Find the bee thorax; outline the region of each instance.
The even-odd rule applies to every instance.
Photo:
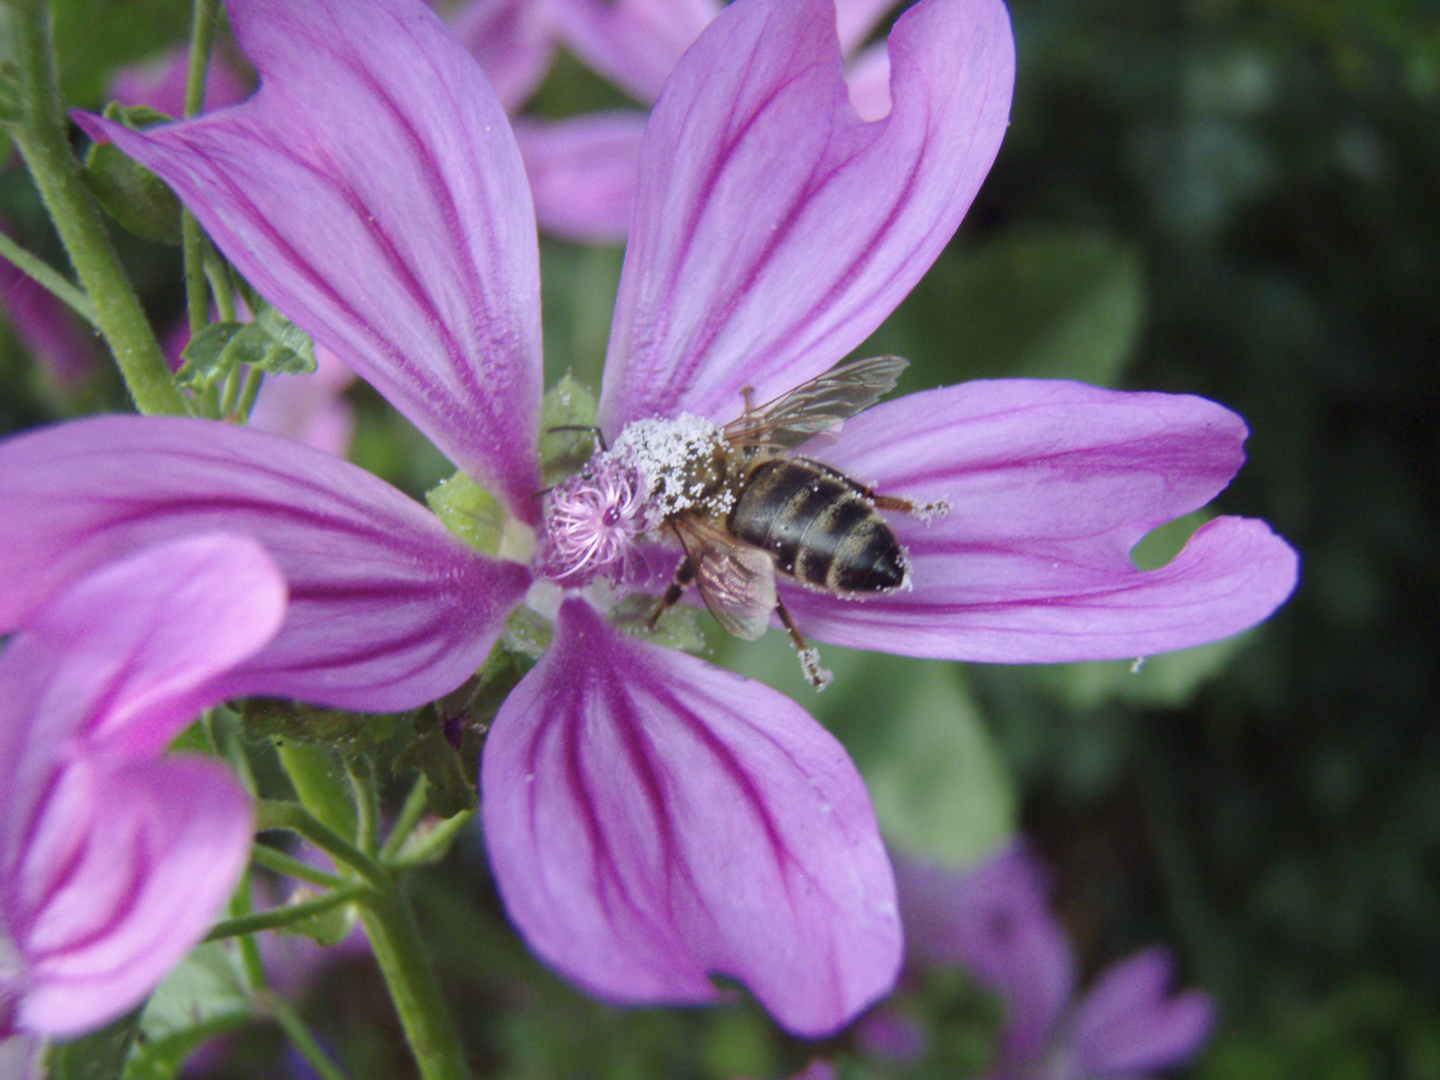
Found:
[[[675,419],[648,419],[629,423],[622,431],[610,454],[626,462],[640,479],[650,532],[657,532],[664,522],[684,513],[713,518],[727,513],[734,498],[728,475],[731,449],[718,426],[703,418],[686,413]]]

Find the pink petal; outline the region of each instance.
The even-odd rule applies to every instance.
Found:
[[[689,656],[620,635],[578,599],[562,607],[553,646],[504,704],[486,744],[481,779],[484,825],[493,869],[507,908],[523,935],[544,959],[597,996],[623,1004],[706,1002],[722,996],[705,975],[715,971],[742,980],[787,1029],[810,1037],[832,1032],[889,989],[897,974],[901,947],[891,874],[864,785],[839,744],[791,700]]]
[[[94,117],[76,116],[89,135],[107,139],[166,179],[198,217],[216,243],[266,298],[369,381],[474,479],[498,492],[515,515],[532,519],[538,482],[535,449],[541,388],[537,242],[528,184],[503,109],[472,58],[420,0],[232,0],[228,8],[240,45],[262,73],[262,88],[243,105],[140,134]]]
[[[234,536],[198,535],[145,548],[127,558],[98,567],[44,606],[8,644],[0,661],[0,803],[9,809],[0,821],[0,860],[12,856],[36,798],[58,755],[105,754],[133,759],[156,754],[202,709],[221,699],[215,688],[218,677],[260,650],[279,630],[285,613],[286,585],[274,563],[256,541]]]
[[[1013,79],[1013,44],[1008,17],[1001,0],[921,0],[898,21],[890,38],[894,107],[883,121],[862,123],[847,97],[832,0],[736,0],[714,21],[675,69],[647,127],[636,206],[608,355],[600,414],[602,427],[613,432],[630,419],[690,412],[727,422],[741,412],[741,388],[753,387],[756,401],[767,401],[831,367],[880,323],[917,282],[956,229],[994,158],[1007,123]]]
[[[644,103],[654,102],[681,56],[721,8],[715,0],[556,0],[557,21],[568,47],[588,65]]]
[[[23,913],[23,948],[30,966],[28,991],[21,1005],[19,1024],[28,1029],[64,1038],[101,1025],[137,1004],[205,933],[245,866],[254,826],[249,800],[233,777],[218,763],[191,759],[122,764],[105,770],[86,761],[67,769],[67,782],[81,780],[91,788],[85,834],[63,862],[29,860],[24,875],[46,877],[43,907]],[[54,806],[75,809],[74,799]],[[41,833],[53,823],[42,820]]]
[[[646,118],[640,113],[613,112],[548,123],[516,121],[515,131],[530,180],[539,225],[548,233],[582,243],[623,243],[629,226],[638,175],[639,152]]]
[[[822,640],[912,655],[990,662],[1044,662],[1135,657],[1196,645],[1235,634],[1265,619],[1293,590],[1299,566],[1295,552],[1261,521],[1222,517],[1203,526],[1170,565],[1142,573],[1129,559],[1130,548],[1153,527],[1202,507],[1226,486],[1243,461],[1244,423],[1216,404],[1190,396],[1111,391],[1060,381],[1001,380],[972,382],[881,404],[846,422],[836,442],[815,455],[882,493],[924,502],[946,497],[953,509],[930,523],[892,512],[886,516],[911,558],[913,590],[851,602],[788,585],[783,598],[802,629]]]
[[[553,17],[549,0],[470,0],[452,13],[449,23],[459,41],[480,64],[501,103],[509,112],[517,109],[539,87],[549,70],[555,51]]]
[[[1162,948],[1152,948],[1113,965],[1103,972],[1076,1009],[1067,1041],[1079,1075],[1124,1077],[1180,1066],[1199,1052],[1214,1025],[1214,1007],[1207,995],[1194,991],[1168,996],[1166,991],[1173,975],[1169,954]]]
[[[267,694],[374,712],[416,707],[459,686],[483,661],[530,580],[526,567],[485,557],[464,545],[418,504],[354,465],[279,437],[208,421],[141,417],[104,417],[50,428],[0,444],[0,579],[13,583],[0,598],[0,627],[13,627],[66,583],[104,561],[148,543],[201,532],[232,531],[258,538],[277,561],[290,585],[291,603],[284,627],[274,643],[226,677],[227,694]]]

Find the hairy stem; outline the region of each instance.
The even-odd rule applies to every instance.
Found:
[[[157,341],[107,233],[102,216],[83,181],[79,164],[70,149],[57,86],[48,6],[41,0],[7,0],[12,13],[11,26],[20,82],[21,114],[15,135],[23,157],[70,258],[78,278],[93,307],[95,321],[112,352],[139,411],[154,414],[182,414],[187,410],[184,398],[174,384]]]

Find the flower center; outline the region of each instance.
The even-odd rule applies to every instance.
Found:
[[[602,575],[619,584],[636,575],[643,563],[637,546],[643,541],[665,542],[664,523],[682,513],[718,514],[729,510],[722,484],[727,447],[719,430],[712,422],[686,414],[674,420],[650,419],[628,423],[611,449],[598,451],[580,471],[548,492],[543,546],[538,566],[546,577],[568,588],[580,587]]]

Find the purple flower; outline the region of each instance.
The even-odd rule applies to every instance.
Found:
[[[992,1080],[1137,1080],[1145,1074],[1183,1064],[1199,1051],[1213,1026],[1213,1004],[1197,990],[1168,995],[1173,971],[1165,949],[1150,948],[1104,970],[1082,998],[1075,1001],[1076,961],[1062,928],[1049,912],[1041,871],[1023,846],[1015,844],[965,874],[909,860],[896,860],[897,880],[909,951],[916,964],[962,966],[1004,1002],[1007,1014]]]
[[[162,750],[198,711],[220,700],[215,688],[226,669],[250,656],[274,636],[281,624],[286,598],[284,582],[270,558],[253,540],[211,535],[179,539],[95,568],[29,615],[0,658],[0,1038],[19,1033],[66,1038],[101,1025],[138,1003],[204,934],[246,863],[254,824],[249,800],[231,774],[216,762],[187,757],[161,758]]]
[[[95,375],[98,360],[93,342],[82,329],[74,315],[52,294],[7,261],[0,260],[0,319],[8,319],[17,337],[43,369],[50,381],[62,392],[74,391]],[[10,225],[0,216],[0,232],[10,235]]]
[[[237,267],[270,301],[373,384],[496,500],[506,516],[492,555],[467,547],[417,504],[352,465],[274,436],[198,420],[116,417],[79,421],[0,446],[0,574],[15,584],[0,597],[0,627],[22,616],[89,564],[150,539],[225,526],[259,537],[285,572],[292,599],[275,642],[227,676],[228,693],[282,695],[358,710],[406,710],[449,692],[475,672],[521,604],[552,619],[554,641],[500,710],[484,749],[482,815],[494,874],[511,916],[537,953],[593,993],[616,1002],[704,1002],[720,998],[709,972],[740,978],[788,1029],[812,1036],[835,1030],[891,986],[902,956],[891,871],[862,782],[840,745],[794,703],[773,691],[618,630],[608,620],[632,567],[624,537],[586,534],[576,515],[544,517],[537,452],[541,386],[537,243],[528,185],[503,109],[473,60],[426,7],[411,0],[230,0],[230,19],[263,84],[242,106],[139,134],[88,116],[80,121],[166,178]],[[764,402],[829,369],[888,315],[950,239],[996,153],[1007,121],[1014,66],[1009,20],[1000,0],[924,0],[899,19],[890,38],[893,108],[883,122],[863,123],[848,100],[831,0],[738,0],[713,21],[674,71],[650,118],[598,419],[612,445],[646,443],[636,432],[712,431],[740,413],[744,387]],[[861,413],[818,456],[892,495],[957,506],[943,521],[894,518],[915,588],[861,603],[779,583],[802,627],[819,638],[949,659],[1053,660],[1141,655],[1227,636],[1266,617],[1294,585],[1295,554],[1261,522],[1218,518],[1168,567],[1141,574],[1127,552],[1150,527],[1207,503],[1241,465],[1242,422],[1199,398],[1111,392],[1065,383],[998,381],[929,391]],[[642,522],[626,520],[625,465],[603,459],[608,503],[589,526],[644,536],[653,506],[641,497]]]
[[[540,226],[557,235],[591,242],[620,241],[626,236],[634,203],[644,114],[623,108],[547,124],[526,118],[515,121],[516,133],[530,179]],[[715,0],[588,0],[475,0],[468,9],[487,18],[469,17],[467,24],[501,29],[514,24],[493,14],[517,7],[526,11],[530,28],[542,18],[576,55],[643,104],[652,105],[683,54],[724,6]],[[846,76],[851,101],[865,120],[879,119],[889,111],[889,56],[884,44],[860,48],[883,16],[896,5],[894,0],[836,0],[837,22],[842,51],[851,59]],[[492,73],[492,57],[506,55],[532,58],[526,68],[534,70],[538,50],[492,32],[484,48],[471,48]],[[508,97],[499,84],[500,97],[513,112],[525,96]]]

